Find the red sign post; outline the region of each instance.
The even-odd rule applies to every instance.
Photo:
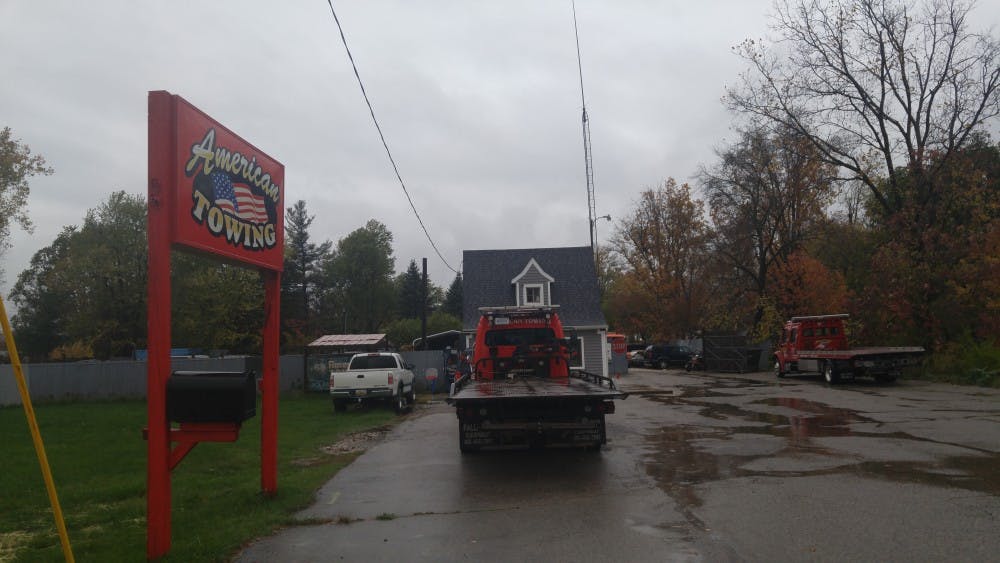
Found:
[[[178,96],[162,91],[149,92],[148,157],[148,258],[147,469],[147,558],[158,558],[169,552],[171,500],[170,471],[199,441],[234,441],[240,424],[191,424],[172,427],[167,418],[166,389],[170,374],[171,324],[170,252],[173,248],[217,256],[222,260],[259,269],[264,280],[266,312],[263,339],[261,442],[261,489],[266,495],[277,492],[277,437],[280,276],[283,265],[283,166]]]

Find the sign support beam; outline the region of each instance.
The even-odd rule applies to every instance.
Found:
[[[152,91],[148,97],[148,293],[147,426],[144,434],[147,440],[147,559],[157,559],[169,553],[171,540],[171,471],[200,441],[236,441],[240,424],[190,425],[172,428],[167,411],[167,384],[171,374],[171,250],[176,249],[208,255],[225,262],[259,270],[265,285],[263,341],[261,443],[261,490],[266,496],[277,494],[277,447],[280,313],[280,279],[283,266],[283,166],[181,98],[166,91]]]
[[[162,557],[169,551],[171,533],[170,432],[166,414],[166,383],[170,373],[171,323],[171,283],[170,276],[171,228],[173,200],[172,188],[176,181],[173,158],[176,130],[173,124],[176,118],[173,98],[166,92],[150,92],[149,97],[148,151],[149,173],[147,228],[148,245],[147,344],[148,350],[147,367],[147,556],[151,559]]]

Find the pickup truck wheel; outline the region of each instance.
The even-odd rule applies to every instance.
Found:
[[[782,371],[782,367],[780,361],[776,359],[774,363],[774,372],[777,378],[783,378],[786,376],[786,372]]]
[[[658,369],[662,370],[666,370],[668,366],[668,364],[666,360],[660,360],[658,363]]]
[[[405,411],[407,402],[406,397],[403,392],[402,386],[398,387],[394,403],[394,410],[396,414],[401,414]]]
[[[411,388],[409,393],[407,395],[408,406],[411,411],[414,409],[416,401],[415,386],[411,383]]]
[[[824,368],[823,372],[824,378],[828,384],[832,385],[838,383],[840,379],[840,376],[836,369],[833,360],[827,360],[824,364]]]

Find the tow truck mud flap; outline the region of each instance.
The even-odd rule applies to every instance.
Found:
[[[605,443],[606,439],[605,423],[603,418],[588,418],[575,421],[530,421],[520,422],[460,421],[459,439],[462,450],[497,449],[511,449],[533,447],[576,447],[599,446]]]

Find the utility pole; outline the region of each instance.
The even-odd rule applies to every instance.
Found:
[[[427,259],[425,256],[422,260],[422,264],[421,309],[421,341],[423,350],[428,350],[427,337],[427,330],[428,288]]]
[[[574,0],[572,4],[578,61],[582,108],[582,126],[585,162],[585,170],[588,205],[588,223],[591,248],[596,260],[596,209],[593,166],[592,160],[591,139],[589,124],[589,119],[586,107],[583,80],[578,28]]]

